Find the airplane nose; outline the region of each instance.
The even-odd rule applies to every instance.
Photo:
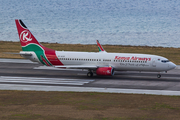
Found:
[[[175,64],[171,62],[170,61],[169,68],[172,69],[176,68],[176,64]]]

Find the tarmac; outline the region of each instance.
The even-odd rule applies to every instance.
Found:
[[[22,59],[0,59],[0,90],[20,90],[43,91],[63,91],[86,92],[99,92],[116,93],[143,94],[166,95],[180,95],[180,67],[179,65],[173,70],[166,72],[168,73],[163,73],[161,78],[156,77],[157,73],[149,72],[126,71],[122,72],[115,72],[115,76],[94,76],[90,78],[86,76],[87,70],[73,69],[61,69],[50,67],[43,66],[37,63],[34,63],[28,60]]]

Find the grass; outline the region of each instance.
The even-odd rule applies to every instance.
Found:
[[[126,120],[133,119],[131,120],[161,119],[165,120],[171,119],[175,120],[180,118],[180,97],[167,96],[145,95],[132,94],[100,93],[92,93],[84,92],[86,93],[74,92],[48,92],[26,91],[0,91],[0,119],[24,119],[28,120],[33,119],[41,119],[45,120],[52,119],[58,119],[77,120],[81,119],[94,120]]]
[[[168,48],[158,47],[140,46],[131,46],[113,45],[103,45],[104,49],[108,52],[123,53],[138,53],[149,54],[153,54],[163,56],[167,58],[171,61],[175,63],[176,64],[180,64],[180,48]],[[43,43],[41,44],[49,48],[61,51],[61,50],[68,51],[77,51],[94,52],[98,52],[98,48],[97,45],[91,45],[73,44],[66,44],[48,43]],[[17,53],[22,50],[19,42],[10,42],[0,41],[0,50],[1,48],[0,54],[0,58],[23,58],[18,55],[6,54],[4,53],[6,52],[15,52]]]

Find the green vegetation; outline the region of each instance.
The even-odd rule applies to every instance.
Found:
[[[113,45],[103,45],[103,47],[107,52],[124,53],[138,53],[149,54],[153,54],[163,56],[167,58],[171,61],[175,63],[176,64],[180,64],[180,48],[168,48],[158,47],[140,46],[131,46]],[[61,51],[61,50],[68,51],[79,51],[94,52],[98,52],[98,48],[97,45],[91,45],[73,44],[66,44],[48,43],[43,43],[41,44],[49,48]],[[0,54],[0,58],[23,58],[18,55],[6,54],[3,52],[14,52],[19,53],[17,52],[22,51],[21,47],[19,42],[10,42],[0,41],[0,50],[1,48]]]

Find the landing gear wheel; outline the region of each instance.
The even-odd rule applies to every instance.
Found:
[[[92,77],[93,75],[93,73],[92,72],[88,72],[87,75],[88,77]]]
[[[157,78],[161,78],[161,75],[159,74],[158,73]]]

